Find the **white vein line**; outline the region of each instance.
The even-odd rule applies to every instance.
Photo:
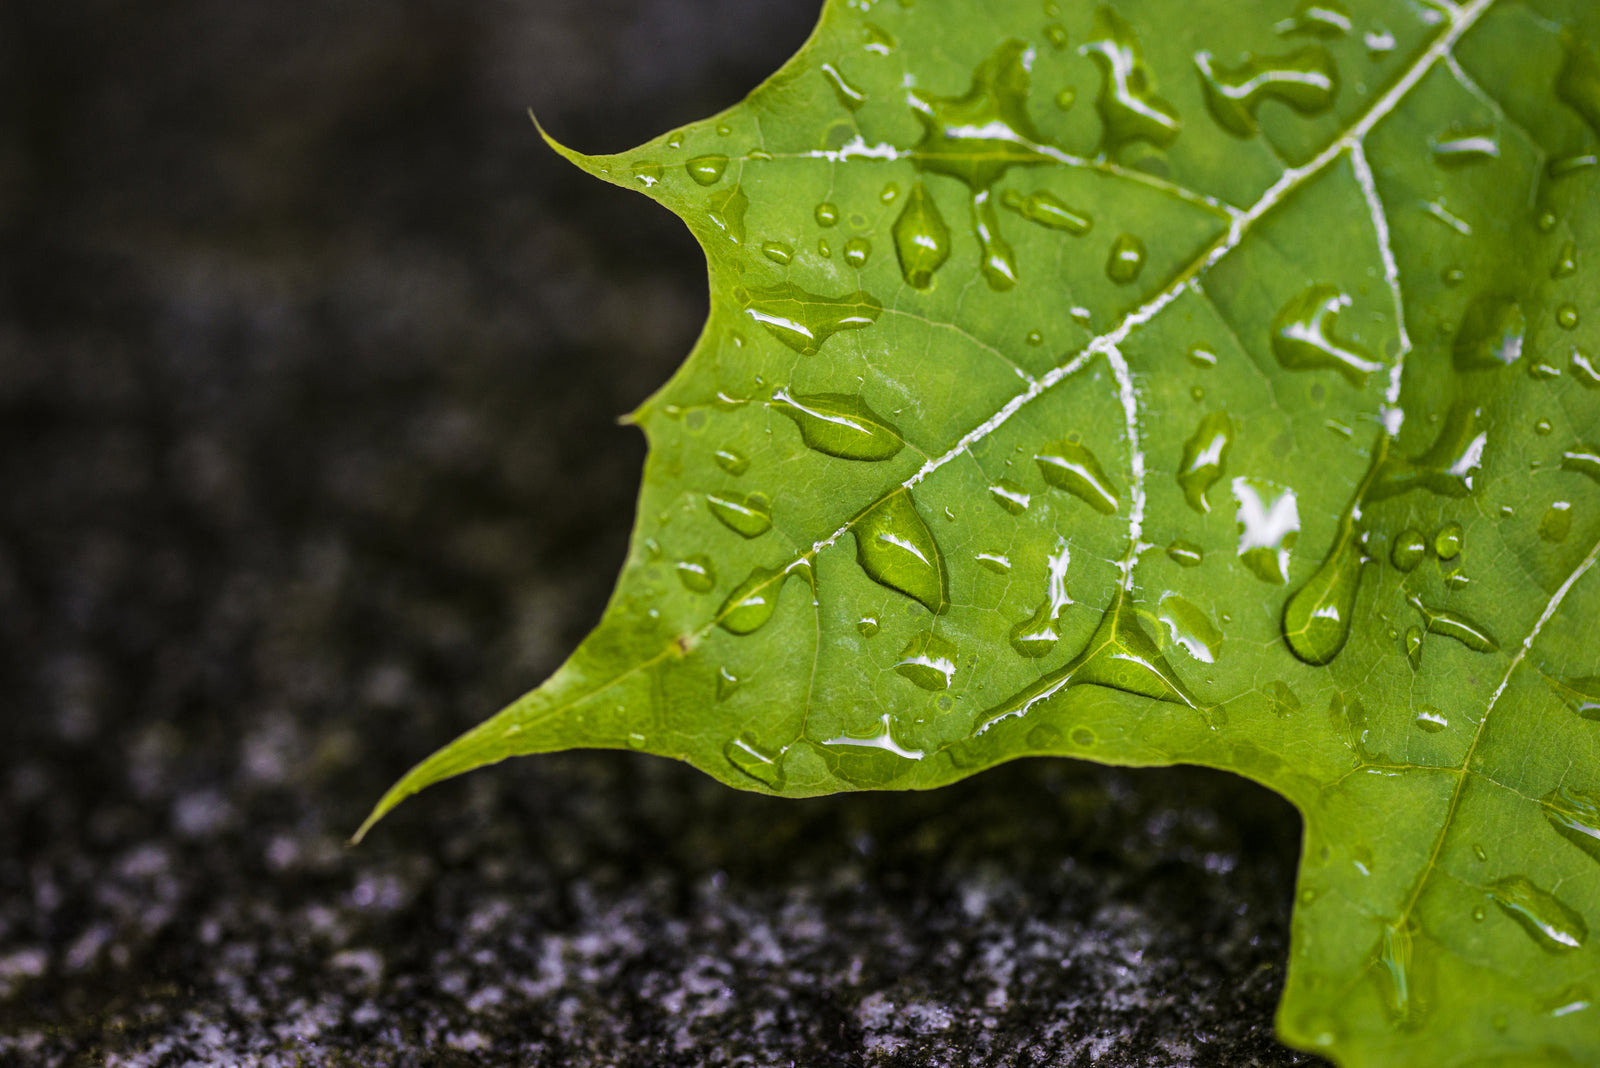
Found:
[[[1392,247],[1390,230],[1375,180],[1362,145],[1358,143],[1351,147],[1351,159],[1353,172],[1366,200],[1379,250],[1385,277],[1393,298],[1399,343],[1399,350],[1390,369],[1389,380],[1385,393],[1384,426],[1391,437],[1399,432],[1404,416],[1400,401],[1404,365],[1412,346],[1405,323],[1404,304],[1397,262]]]

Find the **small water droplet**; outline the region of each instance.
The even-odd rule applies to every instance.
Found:
[[[864,267],[868,261],[871,251],[870,241],[866,237],[856,236],[847,240],[843,249],[843,257],[850,266],[857,269]]]
[[[783,790],[784,774],[781,763],[782,757],[786,749],[774,751],[760,745],[747,731],[726,744],[724,751],[725,757],[738,771],[776,791]]]
[[[1185,443],[1177,475],[1177,480],[1190,507],[1202,514],[1209,514],[1210,506],[1205,494],[1224,475],[1227,455],[1233,441],[1234,427],[1232,419],[1225,412],[1212,412],[1202,418],[1195,431]]]
[[[716,154],[709,154],[692,158],[684,163],[685,170],[694,181],[703,186],[715,185],[723,177],[728,161],[726,155]]]
[[[1025,338],[1025,343],[1031,347],[1037,347],[1043,343],[1043,336],[1039,331],[1035,330],[1029,332]]]
[[[788,282],[778,286],[736,291],[736,297],[743,303],[746,314],[791,349],[804,355],[815,354],[837,331],[862,329],[873,325],[882,309],[881,303],[865,292],[858,291],[839,297],[829,297],[809,292]]]
[[[935,614],[943,613],[948,606],[944,560],[932,533],[918,513],[908,490],[901,488],[885,498],[862,515],[851,527],[857,542],[857,561],[868,576],[883,585],[911,597]]]
[[[1600,677],[1583,677],[1549,680],[1553,689],[1562,699],[1573,713],[1587,720],[1600,721]]]
[[[1200,546],[1188,541],[1180,539],[1174,539],[1167,548],[1167,555],[1175,562],[1186,569],[1200,566],[1203,561],[1203,552]]]
[[[734,476],[740,476],[748,470],[750,462],[744,454],[732,448],[722,448],[715,453],[715,462],[727,473]]]
[[[1414,670],[1419,666],[1424,638],[1423,631],[1418,627],[1414,625],[1407,628],[1404,640],[1406,654]]]
[[[838,223],[840,215],[837,206],[831,202],[824,201],[817,204],[814,209],[814,219],[818,226],[825,228],[831,228]]]
[[[1350,16],[1343,6],[1333,0],[1303,0],[1292,17],[1279,22],[1273,27],[1280,36],[1311,36],[1326,39],[1341,37],[1349,33],[1353,25]]]
[[[1435,136],[1429,143],[1435,164],[1446,169],[1454,169],[1491,162],[1499,157],[1499,146],[1492,129],[1474,130],[1451,130]]]
[[[1128,285],[1135,281],[1142,271],[1145,262],[1146,252],[1144,244],[1141,239],[1134,235],[1123,233],[1118,236],[1112,244],[1106,267],[1107,277],[1116,285]]]
[[[1547,419],[1540,419],[1534,425],[1533,429],[1535,434],[1542,437],[1547,436],[1553,431],[1553,424]]]
[[[1486,851],[1480,843],[1472,843],[1472,850],[1475,857],[1480,863],[1487,862],[1488,856]]]
[[[1570,303],[1565,303],[1559,307],[1556,313],[1556,318],[1558,325],[1567,330],[1574,330],[1579,324],[1579,313],[1577,307]]]
[[[1540,537],[1547,542],[1558,543],[1563,542],[1570,532],[1572,524],[1571,503],[1566,501],[1558,501],[1551,504],[1541,520],[1539,527]]]
[[[702,593],[709,592],[715,584],[716,579],[715,570],[709,557],[704,554],[694,554],[678,562],[676,566],[676,570],[679,580],[685,588],[694,593]]]
[[[1445,587],[1451,591],[1459,591],[1470,584],[1470,578],[1459,568],[1455,568],[1445,574],[1443,580]]]
[[[1102,124],[1102,146],[1109,155],[1115,155],[1124,145],[1143,140],[1161,149],[1169,146],[1179,133],[1180,123],[1175,109],[1155,93],[1155,81],[1144,61],[1137,37],[1129,23],[1110,6],[1102,5],[1096,9],[1095,19],[1089,39],[1079,50],[1080,54],[1087,55],[1099,66],[1102,78],[1096,105]]]
[[[1547,173],[1550,178],[1558,180],[1600,165],[1600,157],[1593,153],[1552,157],[1547,165]]]
[[[1069,110],[1074,106],[1076,99],[1076,93],[1075,88],[1069,86],[1061,89],[1054,96],[1054,102],[1058,109],[1065,111]]]
[[[1496,880],[1489,888],[1495,903],[1510,917],[1544,950],[1558,954],[1581,948],[1588,937],[1588,928],[1582,917],[1553,894],[1535,884],[1525,876],[1516,875]]]
[[[646,735],[636,732],[631,732],[627,735],[626,742],[628,748],[636,751],[644,749],[647,743]]]
[[[935,202],[920,180],[913,187],[892,228],[892,234],[903,277],[913,288],[926,289],[931,285],[935,273],[949,257],[951,250],[951,234]]]
[[[748,539],[757,537],[767,532],[771,527],[771,506],[763,494],[752,494],[720,493],[707,495],[707,503],[712,514],[730,529]]]
[[[1337,69],[1331,54],[1320,45],[1310,45],[1284,55],[1258,57],[1247,53],[1242,63],[1230,69],[1215,65],[1209,52],[1198,52],[1193,58],[1200,73],[1207,107],[1220,127],[1237,137],[1250,138],[1257,132],[1255,113],[1261,102],[1268,97],[1281,101],[1303,115],[1318,115],[1331,108],[1339,87]]]
[[[1417,709],[1414,721],[1416,727],[1428,733],[1436,733],[1448,728],[1448,720],[1441,711],[1431,705],[1423,705]]]
[[[1010,480],[1002,478],[988,488],[995,502],[1012,515],[1019,515],[1026,511],[1031,501],[1031,495],[1024,491],[1022,487]]]
[[[1485,627],[1454,611],[1430,609],[1416,596],[1410,596],[1407,601],[1424,617],[1427,631],[1453,638],[1475,652],[1485,653],[1498,651],[1499,646]]]
[[[1464,532],[1459,523],[1449,523],[1440,529],[1435,536],[1433,546],[1436,555],[1442,560],[1450,560],[1458,556],[1464,546]]]
[[[941,692],[950,686],[956,668],[957,650],[953,643],[928,631],[913,636],[901,652],[899,661],[894,665],[894,670],[922,689]]]
[[[880,202],[887,204],[892,203],[895,198],[899,195],[899,187],[897,183],[891,181],[885,184],[879,195]]]
[[[724,701],[733,695],[742,686],[743,680],[734,674],[725,666],[719,666],[716,683],[716,698],[718,702]]]
[[[665,145],[670,149],[677,149],[681,147],[686,133],[682,129],[671,133],[665,140]]]
[[[732,591],[719,609],[717,623],[731,633],[742,636],[755,632],[768,622],[776,610],[781,591],[791,573],[791,569],[779,570],[758,567],[753,569],[749,576]]]
[[[1102,514],[1114,514],[1119,508],[1119,491],[1103,470],[1094,454],[1082,444],[1062,439],[1034,456],[1046,482],[1055,487],[1071,493]]]
[[[1561,279],[1574,275],[1578,269],[1576,244],[1569,239],[1563,246],[1551,271],[1551,279]]]
[[[1600,864],[1600,793],[1577,789],[1562,785],[1546,794],[1541,800],[1541,808],[1546,819],[1555,831],[1595,861]]]
[[[724,137],[729,136],[732,132],[732,126],[725,122],[720,122],[715,128],[717,134]]]
[[[1514,299],[1486,293],[1474,298],[1465,311],[1456,332],[1452,347],[1455,368],[1459,371],[1491,370],[1514,364],[1521,357],[1526,330],[1526,322],[1520,306]]]
[[[768,241],[762,245],[762,253],[770,260],[781,265],[786,265],[791,262],[793,255],[793,248],[789,244],[779,241]]]
[[[865,93],[853,83],[832,63],[824,62],[819,68],[831,87],[840,105],[852,112],[857,111],[867,100]]]
[[[1188,362],[1195,367],[1202,369],[1209,369],[1215,367],[1217,363],[1217,355],[1205,346],[1195,346],[1190,349],[1187,355]]]
[[[1079,237],[1092,230],[1093,220],[1089,215],[1071,208],[1047,191],[1037,191],[1025,196],[1016,190],[1005,190],[1000,200],[1003,206],[1031,222],[1047,228],[1064,231]]]
[[[1303,709],[1302,704],[1288,684],[1280,680],[1273,680],[1267,684],[1265,689],[1274,713],[1281,718],[1299,714]]]
[[[640,161],[634,165],[632,173],[636,181],[648,188],[653,186],[661,180],[663,172],[661,165],[657,162],[651,161]]]
[[[1339,339],[1334,332],[1339,313],[1351,304],[1350,298],[1331,285],[1319,284],[1309,287],[1284,305],[1274,320],[1271,332],[1272,349],[1280,365],[1289,370],[1338,370],[1358,389],[1364,387],[1367,375],[1382,368],[1362,346]]]
[[[1487,910],[1483,906],[1479,905],[1472,908],[1471,916],[1474,922],[1481,922],[1487,918]]]
[[[1464,281],[1466,276],[1464,271],[1459,267],[1449,267],[1443,271],[1441,277],[1444,284],[1450,288],[1454,288],[1460,285]]]
[[[857,631],[864,637],[869,638],[873,637],[880,631],[880,625],[876,617],[866,616],[857,621]]]
[[[794,394],[780,388],[773,395],[772,407],[795,422],[806,446],[828,455],[843,459],[862,461],[882,461],[893,457],[904,447],[904,441],[896,427],[877,414],[859,397],[846,394]]]
[[[746,153],[746,159],[765,162],[770,161],[774,158],[771,153],[758,146],[749,149]]]
[[[897,43],[894,37],[887,31],[869,22],[864,22],[863,27],[864,47],[868,52],[880,55],[887,55],[897,47]]]
[[[1195,660],[1208,664],[1215,663],[1224,635],[1204,611],[1177,594],[1169,593],[1161,598],[1157,619],[1167,627],[1172,642],[1183,647]]]
[[[1050,23],[1044,27],[1044,34],[1055,49],[1064,50],[1068,44],[1068,35],[1065,27],[1058,23]]]
[[[818,255],[825,259],[831,258],[832,251],[830,242],[825,239],[818,239],[817,248]]]
[[[1297,539],[1300,525],[1296,496],[1292,490],[1267,481],[1245,478],[1234,478],[1231,485],[1237,503],[1236,520],[1239,533],[1238,559],[1262,581],[1278,584],[1286,583],[1291,550]]]

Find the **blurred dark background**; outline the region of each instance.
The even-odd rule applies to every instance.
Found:
[[[571,754],[518,762],[441,787],[404,807],[354,852],[341,844],[379,792],[413,761],[543,678],[596,620],[624,551],[644,444],[616,425],[687,353],[705,312],[703,261],[681,225],[646,200],[586,178],[544,149],[525,115],[530,104],[556,136],[588,151],[616,151],[733,103],[801,45],[816,13],[812,0],[146,0],[12,0],[0,21],[0,1064],[537,1065],[1278,1065],[1310,1063],[1271,1039],[1271,1014],[1281,983],[1299,822],[1286,804],[1230,777],[1184,769],[1134,773],[1054,761],[1016,763],[942,792],[781,802],[734,793],[683,767],[630,754]]]

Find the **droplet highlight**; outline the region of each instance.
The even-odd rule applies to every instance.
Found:
[[[1078,50],[1098,64],[1101,74],[1101,88],[1095,104],[1102,124],[1102,148],[1112,156],[1125,146],[1137,141],[1144,141],[1158,148],[1167,148],[1181,131],[1177,111],[1156,93],[1152,76],[1144,61],[1138,39],[1130,24],[1110,6],[1102,5],[1097,10],[1089,40]]]

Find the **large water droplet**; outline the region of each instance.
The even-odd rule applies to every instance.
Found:
[[[943,558],[932,533],[917,511],[908,489],[901,488],[872,507],[852,525],[857,544],[857,560],[868,576],[883,585],[913,598],[937,615],[948,608],[946,571]]]
[[[786,749],[774,751],[762,746],[747,732],[728,742],[724,748],[724,756],[738,771],[776,791],[782,791],[785,778],[781,761]]]
[[[1167,593],[1160,601],[1158,618],[1167,628],[1172,641],[1181,646],[1193,657],[1202,663],[1211,664],[1215,662],[1223,637],[1221,631],[1204,611],[1177,594]]]
[[[1341,519],[1333,546],[1315,573],[1286,603],[1282,622],[1285,639],[1295,655],[1308,664],[1320,666],[1331,662],[1343,648],[1350,634],[1354,607],[1365,560],[1353,512],[1347,511]]]
[[[1271,331],[1272,349],[1280,365],[1289,370],[1335,369],[1339,371],[1357,388],[1363,388],[1368,374],[1382,368],[1362,346],[1339,340],[1334,333],[1338,314],[1350,304],[1350,298],[1331,285],[1319,284],[1310,287],[1288,302],[1275,318]]]
[[[1046,191],[1037,191],[1025,196],[1015,190],[1006,190],[1002,195],[1001,204],[1029,221],[1048,228],[1065,231],[1076,236],[1081,236],[1091,231],[1093,220],[1088,214],[1074,210]]]
[[[1237,551],[1238,559],[1262,581],[1278,584],[1286,583],[1291,551],[1297,539],[1300,526],[1296,496],[1292,490],[1264,480],[1235,477],[1232,481],[1232,490],[1237,503],[1236,520],[1240,536]]]
[[[1592,444],[1579,444],[1563,452],[1560,465],[1562,470],[1583,474],[1600,483],[1600,447]]]
[[[1303,0],[1292,17],[1279,22],[1274,28],[1279,35],[1312,36],[1325,39],[1337,38],[1349,33],[1353,25],[1349,14],[1342,5],[1331,0]]]
[[[748,207],[748,199],[741,187],[737,185],[725,191],[713,192],[706,200],[707,216],[711,223],[734,244],[742,244],[745,239],[745,217]]]
[[[1019,656],[1035,658],[1049,654],[1059,639],[1059,623],[1067,607],[1073,603],[1067,593],[1066,575],[1070,561],[1070,552],[1065,540],[1058,540],[1056,550],[1047,560],[1047,581],[1044,599],[1031,617],[1012,627],[1009,636],[1010,643]]]
[[[704,554],[694,554],[678,562],[676,566],[676,571],[681,584],[690,591],[696,593],[709,592],[715,585],[716,577],[713,565],[709,557]]]
[[[1225,412],[1212,412],[1203,417],[1193,435],[1185,442],[1177,476],[1177,480],[1190,507],[1203,514],[1209,514],[1210,507],[1205,494],[1224,474],[1227,454],[1233,441],[1234,427],[1232,419]]]
[[[1401,572],[1410,572],[1424,559],[1428,548],[1424,536],[1413,528],[1407,528],[1396,535],[1392,545],[1390,557],[1392,564]]]
[[[1600,721],[1600,677],[1575,677],[1556,680],[1550,680],[1552,687],[1574,713],[1587,720]]]
[[[949,257],[951,249],[951,234],[935,202],[920,180],[914,186],[892,228],[892,234],[903,277],[908,285],[925,290],[931,285],[935,273]]]
[[[1557,543],[1563,542],[1570,532],[1572,524],[1571,502],[1559,501],[1551,504],[1542,518],[1539,527],[1539,533],[1542,539],[1548,542]]]
[[[953,643],[928,631],[913,636],[901,652],[900,658],[893,667],[896,672],[922,689],[933,691],[941,691],[949,688],[956,668],[957,650]]]
[[[1339,87],[1337,69],[1331,54],[1320,45],[1310,45],[1285,55],[1260,57],[1248,54],[1238,66],[1229,69],[1214,64],[1210,52],[1201,52],[1194,55],[1208,109],[1221,127],[1237,137],[1248,138],[1257,132],[1255,113],[1262,100],[1270,97],[1286,104],[1302,115],[1318,115],[1331,108]]]
[[[707,494],[707,505],[712,514],[725,525],[747,539],[757,537],[767,532],[771,527],[771,507],[767,499],[761,494],[739,494],[729,493]]]
[[[1020,485],[1008,479],[1002,478],[988,488],[993,499],[1005,510],[1013,515],[1020,515],[1028,509],[1032,497]]]
[[[781,591],[793,569],[778,570],[756,567],[745,580],[733,589],[718,611],[718,624],[735,635],[749,635],[766,624],[775,612]]]
[[[1452,130],[1435,137],[1430,143],[1434,161],[1439,166],[1446,169],[1458,169],[1463,167],[1491,162],[1499,157],[1499,146],[1493,130],[1480,130],[1464,131]]]
[[[684,163],[685,171],[701,186],[711,186],[720,181],[725,171],[728,161],[726,155],[710,154],[692,158]]]
[[[1175,109],[1155,93],[1154,84],[1132,26],[1111,7],[1102,5],[1097,10],[1089,41],[1078,50],[1099,65],[1102,77],[1096,108],[1102,122],[1102,147],[1112,156],[1125,145],[1142,140],[1162,149],[1169,146],[1179,133],[1180,123]]]
[[[1524,875],[1515,875],[1495,881],[1489,888],[1494,901],[1509,916],[1544,950],[1559,954],[1580,948],[1588,937],[1588,928],[1582,917],[1553,894],[1535,884]]]
[[[1044,449],[1034,457],[1047,483],[1057,488],[1070,492],[1102,514],[1114,514],[1119,508],[1119,490],[1106,474],[1091,451],[1081,444],[1064,439]]]
[[[780,388],[773,394],[773,407],[796,422],[805,445],[828,455],[848,460],[879,461],[893,457],[904,447],[904,441],[896,427],[870,409],[860,397],[846,394],[796,394]]]
[[[1483,294],[1473,299],[1466,309],[1456,331],[1452,346],[1454,365],[1458,371],[1492,370],[1514,364],[1521,356],[1526,332],[1526,321],[1519,303],[1512,298],[1490,294]]]
[[[736,292],[748,315],[790,348],[804,355],[815,354],[834,333],[843,330],[863,329],[874,323],[882,309],[881,303],[866,292],[858,291],[836,298],[814,294],[788,282],[777,286]]]
[[[1109,253],[1105,271],[1108,278],[1117,285],[1127,285],[1137,280],[1143,268],[1146,257],[1146,249],[1141,239],[1134,235],[1123,233],[1114,240]]]
[[[1600,864],[1600,793],[1576,789],[1562,785],[1547,794],[1541,799],[1541,807],[1546,819],[1557,832],[1595,861]]]
[[[858,110],[867,100],[865,93],[853,83],[832,63],[825,62],[820,65],[820,70],[832,88],[836,97],[841,105],[851,112]]]
[[[1446,610],[1437,610],[1427,607],[1417,596],[1410,596],[1408,601],[1424,618],[1426,628],[1428,632],[1453,638],[1473,651],[1484,653],[1497,651],[1499,647],[1487,629],[1462,614]]]

